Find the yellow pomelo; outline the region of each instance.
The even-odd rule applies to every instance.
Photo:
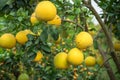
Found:
[[[16,34],[16,38],[17,42],[23,45],[24,44],[28,41],[27,34],[25,31],[20,31]]]
[[[61,52],[57,54],[54,58],[54,66],[59,69],[64,69],[68,68],[69,64],[68,66],[67,57],[67,53],[63,52]]]
[[[37,19],[41,21],[41,20],[46,21],[48,21],[54,19],[57,13],[57,10],[55,6],[52,2],[48,1],[42,1],[39,3],[38,4],[35,9],[35,14]]]
[[[57,26],[61,25],[61,19],[57,14],[56,16],[53,20],[46,22],[49,24],[56,25]]]
[[[85,58],[85,62],[86,66],[94,66],[96,64],[96,60],[95,57],[91,56],[89,56]]]
[[[81,49],[86,49],[88,47],[92,46],[93,42],[93,39],[91,35],[87,32],[81,31],[83,32],[80,32],[77,36],[76,34],[75,41],[75,42],[78,48]]]
[[[30,20],[32,24],[33,25],[38,23],[38,21],[35,15],[35,11],[34,14],[33,12],[30,18]]]
[[[15,47],[16,43],[16,40],[13,34],[9,33],[7,33],[3,34],[0,38],[0,46],[4,48],[8,48],[9,49]]]
[[[17,42],[23,45],[24,44],[28,41],[27,35],[30,34],[35,35],[33,32],[27,29],[23,31],[19,31],[16,35],[16,38]]]
[[[34,60],[36,62],[40,61],[43,57],[43,54],[39,51],[38,51],[36,56]]]
[[[84,56],[82,52],[83,51],[81,51],[77,48],[73,48],[69,51],[67,59],[69,63],[70,63],[74,65],[79,65],[83,62],[84,58]]]
[[[115,41],[114,46],[115,51],[120,51],[120,42],[116,42]]]

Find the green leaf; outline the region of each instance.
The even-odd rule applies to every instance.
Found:
[[[34,40],[34,36],[32,34],[28,34],[27,36],[29,41],[30,41]]]
[[[5,6],[8,1],[9,0],[0,0],[0,9],[1,9]]]
[[[98,49],[98,44],[96,40],[94,40],[93,43],[95,49]]]
[[[46,42],[48,38],[47,28],[44,28],[40,36],[40,38],[42,42]]]
[[[58,30],[55,28],[50,28],[50,33],[54,40],[57,40],[59,36]]]
[[[36,54],[36,53],[31,52],[28,57],[32,60],[35,58]]]
[[[30,41],[29,40],[26,44],[26,48],[31,46],[33,43]]]
[[[22,22],[21,21],[24,19],[22,17],[18,17],[18,21]]]
[[[75,9],[75,14],[79,14],[80,12],[80,8],[76,8],[78,9]]]
[[[13,3],[15,0],[7,0],[7,4],[9,5]]]
[[[49,46],[47,45],[43,45],[39,46],[42,47],[40,48],[47,52],[50,52],[51,50]]]
[[[14,0],[0,0],[0,9],[2,9],[7,3],[8,5],[13,4],[11,3],[15,1]]]
[[[40,40],[38,37],[35,42],[35,44],[39,44]]]

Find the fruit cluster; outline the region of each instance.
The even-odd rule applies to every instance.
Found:
[[[40,1],[42,2],[38,3],[36,7],[34,12],[32,14],[30,20],[32,24],[33,25],[34,25],[39,22],[44,21],[48,24],[55,25],[56,25],[58,28],[60,24],[61,26],[61,18],[58,16],[56,7],[55,6],[52,2],[48,1]]]
[[[76,35],[75,39],[76,47],[71,49],[68,53],[64,52],[61,52],[57,54],[54,58],[54,63],[55,67],[60,69],[64,69],[68,68],[70,64],[75,65],[75,66],[80,65],[84,62],[85,62],[86,66],[94,66],[96,62],[96,61],[95,57],[91,56],[86,57],[84,61],[84,55],[83,50],[88,48],[89,47],[93,45],[93,39],[91,35],[87,32],[82,31],[81,33],[80,31],[80,33]]]

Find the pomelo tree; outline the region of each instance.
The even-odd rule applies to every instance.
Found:
[[[24,79],[29,80],[72,80],[70,79],[77,80],[94,80],[92,79],[99,80],[103,79],[106,80],[118,80],[120,77],[120,62],[119,64],[120,57],[119,52],[120,54],[120,23],[120,19],[119,14],[120,12],[119,1],[115,0],[106,1],[102,0],[93,0],[102,10],[104,12],[100,15],[98,14],[91,3],[92,0],[34,0],[9,0],[11,1],[4,0],[0,0],[0,36],[4,35],[6,33],[12,34],[16,38],[16,42],[12,40],[12,43],[8,38],[4,37],[4,39],[0,37],[0,76],[0,80],[19,80]],[[95,25],[91,19],[95,16],[99,24]],[[9,45],[7,44],[11,44],[14,43],[16,44],[8,49]],[[83,32],[87,33],[77,36],[79,34]],[[77,65],[71,64],[71,62],[77,63]],[[22,31],[18,36],[17,34]],[[118,43],[115,46],[114,43]],[[8,47],[2,47],[6,45]],[[77,51],[71,49],[73,49],[79,50]],[[86,58],[90,58],[87,61]],[[38,6],[40,8],[35,8]],[[63,55],[59,53],[64,53]]]

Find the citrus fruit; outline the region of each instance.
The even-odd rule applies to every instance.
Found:
[[[20,31],[16,34],[16,38],[17,42],[23,45],[24,44],[28,41],[27,35],[30,34],[31,34],[33,33],[29,30],[22,30],[24,31]]]
[[[89,56],[85,58],[85,62],[86,66],[94,66],[96,62],[96,61],[95,57],[91,56]]]
[[[56,25],[57,26],[61,25],[61,19],[57,14],[56,16],[53,20],[46,22],[49,24]]]
[[[114,46],[115,51],[120,51],[120,42],[116,42],[115,41]]]
[[[37,23],[38,23],[38,21],[35,15],[35,11],[34,14],[33,12],[30,18],[30,20],[32,24],[33,25]]]
[[[29,80],[29,78],[28,74],[24,73],[21,73],[18,78],[18,80]]]
[[[0,46],[4,48],[8,48],[9,49],[15,47],[16,43],[16,40],[13,34],[9,33],[7,33],[3,34],[0,38]]]
[[[36,56],[34,60],[35,61],[37,61],[35,62],[39,61],[43,58],[43,54],[39,51],[38,51]]]
[[[35,15],[37,19],[41,21],[41,20],[46,21],[48,21],[54,19],[57,13],[57,10],[55,6],[52,2],[48,1],[42,1],[39,3],[38,4],[35,9]]]
[[[23,44],[25,44],[28,40],[27,35],[25,31],[19,31],[16,35],[16,39],[18,43]]]
[[[99,66],[103,65],[104,61],[103,57],[100,55],[98,56],[97,56],[96,60],[97,64],[101,65]]]
[[[83,32],[80,32],[77,36],[76,34],[75,41],[75,42],[78,48],[81,49],[86,49],[88,47],[92,46],[93,42],[93,39],[91,35],[87,32],[81,31]]]
[[[81,52],[78,48],[72,48],[68,53],[68,57],[67,58],[68,62],[74,65],[79,65],[83,62],[84,58],[84,54],[83,56],[82,50]]]
[[[56,68],[60,69],[64,69],[68,68],[67,55],[67,53],[63,52],[61,52],[57,54],[54,58],[54,64]]]

